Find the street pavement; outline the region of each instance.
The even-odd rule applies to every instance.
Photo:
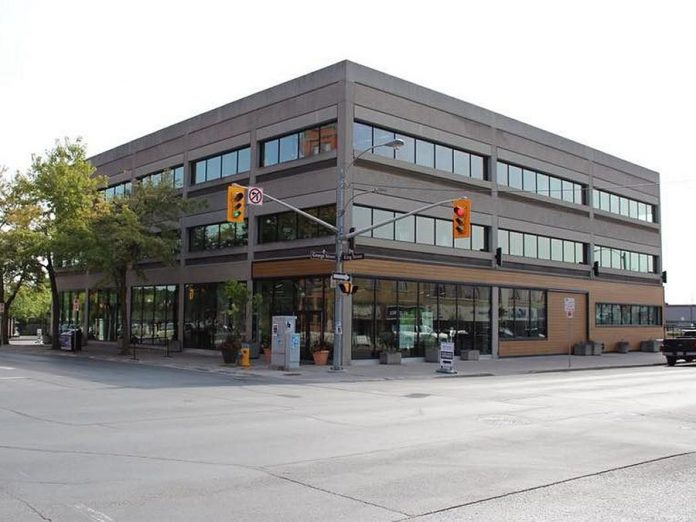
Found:
[[[392,375],[386,367],[352,367],[342,374],[331,374],[324,368],[304,367],[298,372],[277,372],[260,367],[246,370],[222,367],[219,360],[178,368],[154,363],[165,358],[127,362],[107,354],[59,354],[36,346],[0,348],[0,521],[129,521],[386,520],[693,520],[695,511],[689,500],[696,491],[696,384],[694,364],[668,368],[650,353],[572,359],[595,361],[617,360],[650,366],[562,371],[562,363],[514,360],[514,365],[496,366],[500,361],[478,361],[487,370],[468,373],[469,378],[435,375],[432,363],[404,364]],[[176,354],[167,364],[206,357],[195,354]]]

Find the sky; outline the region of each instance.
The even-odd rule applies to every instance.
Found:
[[[503,114],[660,172],[663,268],[667,270],[666,301],[673,304],[696,303],[696,279],[692,274],[694,249],[689,227],[696,194],[696,131],[696,8],[686,1],[469,1],[385,2],[354,0],[344,2],[274,1],[255,2],[127,0],[76,1],[0,0],[0,163],[13,172],[29,168],[32,153],[41,153],[63,137],[83,137],[90,156],[200,113],[331,64],[348,59]]]

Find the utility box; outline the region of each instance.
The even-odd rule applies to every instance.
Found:
[[[296,322],[297,318],[294,316],[272,316],[272,338],[271,367],[284,370],[296,369],[299,368],[299,347],[300,343],[299,334],[296,333]]]

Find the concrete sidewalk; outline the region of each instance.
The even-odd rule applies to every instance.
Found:
[[[328,366],[302,365],[298,370],[284,371],[270,369],[261,359],[252,359],[251,368],[246,369],[223,364],[221,355],[218,351],[193,350],[171,353],[171,357],[165,357],[165,351],[157,349],[137,349],[135,358],[118,355],[118,348],[110,344],[89,344],[81,352],[58,351],[51,350],[48,346],[35,344],[33,338],[19,339],[0,347],[0,352],[9,352],[33,354],[45,356],[107,360],[128,364],[149,365],[263,380],[268,379],[279,379],[290,382],[344,382],[407,379],[419,379],[473,377],[609,369],[661,365],[666,363],[661,353],[631,352],[627,354],[607,353],[600,356],[570,356],[564,355],[487,359],[476,361],[465,361],[455,360],[456,376],[436,373],[439,364],[406,360],[402,365],[380,365],[375,361],[356,361],[339,373],[330,372]]]

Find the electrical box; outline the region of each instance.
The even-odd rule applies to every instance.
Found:
[[[296,324],[297,318],[294,316],[273,316],[271,332],[272,340],[271,367],[284,370],[299,369],[300,353],[300,336],[296,332]]]

